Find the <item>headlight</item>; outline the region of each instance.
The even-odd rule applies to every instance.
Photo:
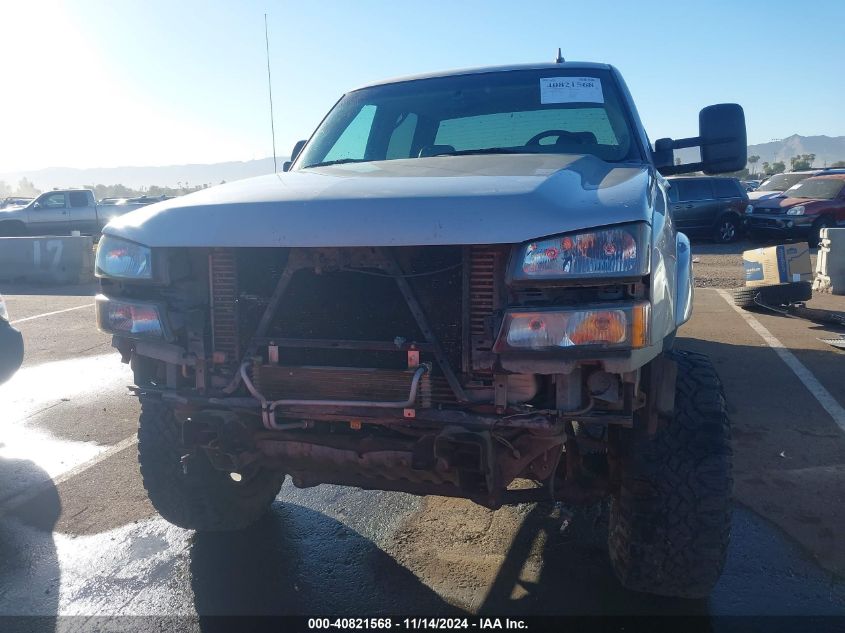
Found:
[[[635,277],[647,274],[649,267],[649,227],[645,224],[637,224],[581,233],[565,235],[529,243],[520,247],[512,269],[512,279],[517,280],[570,279],[585,277]]]
[[[802,205],[797,205],[787,210],[786,215],[797,216],[804,215],[805,211],[805,207]]]
[[[505,314],[505,319],[494,347],[495,352],[526,350],[543,351],[591,346],[606,349],[628,349],[646,347],[649,343],[649,325],[650,303],[642,302],[624,306],[614,305],[567,309],[547,309],[532,311],[510,311]]]
[[[97,327],[102,331],[132,338],[164,340],[168,338],[160,307],[155,304],[127,301],[109,298],[103,295],[97,295],[96,300]]]
[[[151,280],[153,277],[151,248],[115,237],[104,235],[99,242],[96,258],[96,276],[125,279]]]

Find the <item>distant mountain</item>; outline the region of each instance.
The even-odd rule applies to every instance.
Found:
[[[783,161],[789,170],[791,157],[803,154],[815,154],[814,167],[824,167],[838,161],[845,161],[845,136],[830,137],[822,135],[818,136],[802,136],[796,134],[783,139],[748,146],[748,156],[754,155],[761,156],[756,166],[759,171],[763,162],[771,162]],[[683,162],[694,162],[698,160],[698,148],[676,150],[675,155],[681,158]]]
[[[16,185],[22,177],[27,177],[40,190],[98,184],[111,185],[121,184],[134,189],[146,186],[156,185],[164,187],[193,186],[207,183],[215,185],[223,181],[230,181],[272,173],[273,169],[273,158],[266,158],[243,162],[229,162],[210,164],[197,164],[162,166],[97,168],[83,169],[56,167],[30,171],[13,172],[0,174],[0,180],[11,186]],[[277,158],[279,169],[287,157]]]
[[[783,161],[789,169],[791,157],[802,154],[815,154],[814,167],[821,167],[828,166],[835,162],[845,160],[845,136],[831,137],[822,135],[818,136],[802,136],[796,134],[783,139],[749,146],[748,151],[749,155],[757,155],[761,157],[758,166],[765,162]]]

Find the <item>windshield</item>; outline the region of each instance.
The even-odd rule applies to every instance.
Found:
[[[814,199],[831,199],[837,196],[845,183],[844,180],[837,178],[809,178],[790,188],[785,194],[788,197]]]
[[[760,186],[756,191],[784,191],[796,184],[810,177],[813,174],[801,173],[782,173],[771,177]]]
[[[583,69],[576,73],[553,69],[497,72],[416,80],[367,88],[349,93],[340,100],[315,133],[297,162],[296,169],[334,163],[385,160],[478,153],[547,153],[592,154],[607,161],[640,159],[625,106],[609,71],[598,69]]]

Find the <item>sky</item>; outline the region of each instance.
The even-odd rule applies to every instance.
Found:
[[[559,46],[567,60],[606,62],[617,66],[625,77],[650,138],[696,136],[699,109],[714,102],[738,102],[745,107],[750,144],[798,134],[845,136],[845,82],[843,78],[845,1],[817,0],[807,6],[779,0],[634,1],[532,0],[354,0],[241,1],[187,0],[0,0],[0,173],[57,166],[77,168],[205,163],[262,158],[272,155],[263,15],[268,15],[277,154],[286,156],[297,139],[307,138],[343,92],[382,78],[451,68],[552,61]]]

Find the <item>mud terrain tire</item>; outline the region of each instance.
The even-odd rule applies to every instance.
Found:
[[[686,598],[702,598],[709,594],[722,572],[728,547],[731,522],[732,454],[729,422],[720,380],[706,356],[690,352],[674,351],[667,354],[678,363],[674,417],[650,439],[645,431],[632,430],[632,439],[621,458],[621,486],[611,501],[608,542],[610,559],[616,575],[624,586],[635,591]]]
[[[806,301],[812,299],[812,283],[805,281],[749,288],[745,287],[732,289],[732,297],[736,306],[744,308],[760,308],[754,299],[759,296],[759,300],[763,305],[777,306]]]
[[[255,522],[267,511],[277,495],[284,480],[284,474],[260,469],[240,482],[233,481],[229,475],[212,467],[205,454],[199,451],[190,460],[187,474],[182,470],[181,457],[186,451],[182,448],[181,429],[169,406],[155,399],[141,398],[142,409],[138,434],[138,454],[143,484],[154,507],[164,519],[182,528],[204,531],[227,531],[243,529]]]

